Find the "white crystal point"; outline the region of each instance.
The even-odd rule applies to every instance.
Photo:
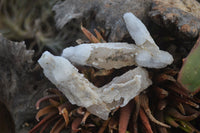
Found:
[[[110,109],[107,108],[105,103],[101,100],[99,96],[95,91],[97,88],[86,79],[84,77],[82,74],[78,73],[78,70],[66,59],[62,57],[56,56],[54,56],[48,52],[44,52],[40,59],[38,61],[42,68],[45,75],[68,99],[72,104],[77,104],[78,106],[82,106],[87,108],[91,113],[96,115],[103,119],[107,119],[110,112]]]
[[[129,32],[129,33],[134,41],[135,41],[136,45],[142,45],[147,41],[148,41],[153,44],[155,44],[155,43],[146,27],[135,15],[129,12],[127,13],[125,13],[123,17],[126,24],[127,29]]]
[[[137,54],[135,58],[135,61],[138,66],[141,66],[151,68],[163,68],[170,64],[172,64],[173,60],[173,59],[172,55],[165,51],[160,50],[155,47],[155,45],[150,44],[152,43],[147,42],[143,44],[143,46],[138,49]]]
[[[93,66],[100,69],[106,69],[108,70],[114,68],[118,69],[119,68],[127,66],[131,66],[135,64],[134,59],[136,47],[135,45],[131,45],[126,43],[122,43],[118,42],[120,43],[99,43],[81,44],[79,45],[74,47],[70,47],[63,50],[62,56],[74,63],[81,65]]]
[[[124,74],[120,76],[115,78],[108,84],[100,88],[98,88],[88,81],[82,74],[78,73],[78,71],[68,60],[64,58],[59,56],[55,56],[48,52],[44,52],[40,59],[38,61],[43,69],[45,75],[68,99],[72,104],[76,104],[79,106],[86,107],[88,111],[97,116],[105,120],[108,119],[108,116],[111,110],[116,108],[120,106],[124,106],[133,98],[146,88],[151,85],[152,82],[149,78],[148,73],[145,69],[138,67],[136,69],[130,70]]]
[[[157,52],[159,53],[152,54],[148,51],[146,50],[141,50],[136,57],[136,62],[138,66],[142,66],[150,68],[163,68],[172,63],[173,62],[173,58],[168,52],[162,51]]]
[[[62,53],[62,56],[67,59],[74,63],[75,63],[82,65],[88,65],[86,64],[87,62],[87,61],[91,54],[91,52],[93,48],[91,47],[89,47],[85,45],[79,45],[75,47],[69,47],[64,49]]]

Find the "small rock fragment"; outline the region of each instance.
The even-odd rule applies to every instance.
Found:
[[[48,52],[44,52],[42,56],[38,61],[44,71],[45,76],[54,84],[55,84],[60,91],[65,95],[72,104],[77,104],[78,106],[82,106],[87,108],[89,112],[100,117],[101,118],[106,120],[108,118],[109,112],[117,107],[121,106],[125,106],[128,102],[142,91],[152,84],[152,83],[148,76],[148,72],[142,68],[137,68],[133,70],[130,70],[124,74],[120,76],[115,78],[108,84],[100,88],[98,88],[91,83],[81,74],[78,71],[67,59],[58,56],[54,56]]]
[[[195,0],[153,0],[153,4],[152,9],[149,14],[149,15],[154,22],[159,25],[163,27],[164,27],[170,31],[172,31],[176,34],[175,35],[183,39],[192,39],[197,37],[199,33],[200,29],[200,3],[199,3]]]

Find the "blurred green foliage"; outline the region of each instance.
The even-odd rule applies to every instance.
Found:
[[[200,36],[199,38],[194,46],[187,57],[184,59],[183,64],[183,65],[180,72],[179,71],[178,79],[179,83],[181,83],[183,87],[184,87],[188,89],[195,94],[197,92],[200,90]]]
[[[56,28],[55,25],[54,18],[54,14],[52,10],[53,5],[58,1],[56,0],[1,0],[0,3],[0,31],[3,35],[5,37],[11,40],[18,41],[20,41],[29,40],[30,44],[29,45],[29,49],[32,49],[36,44],[38,47],[37,52],[40,52],[44,47],[45,46],[51,49],[56,53],[56,51],[60,45],[64,42],[64,38]]]

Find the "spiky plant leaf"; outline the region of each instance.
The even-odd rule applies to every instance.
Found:
[[[196,92],[200,90],[200,60],[199,62],[200,56],[200,37],[199,37],[196,43],[192,49],[189,54],[184,60],[183,65],[180,72],[179,73],[178,78],[178,82],[184,87],[190,90],[190,91],[195,93]]]

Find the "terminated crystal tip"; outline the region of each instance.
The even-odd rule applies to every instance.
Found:
[[[153,44],[155,43],[146,27],[135,15],[129,12],[127,13],[125,13],[123,17],[126,24],[127,29],[129,32],[129,33],[134,41],[135,41],[136,45],[142,45],[147,41],[148,41]]]

